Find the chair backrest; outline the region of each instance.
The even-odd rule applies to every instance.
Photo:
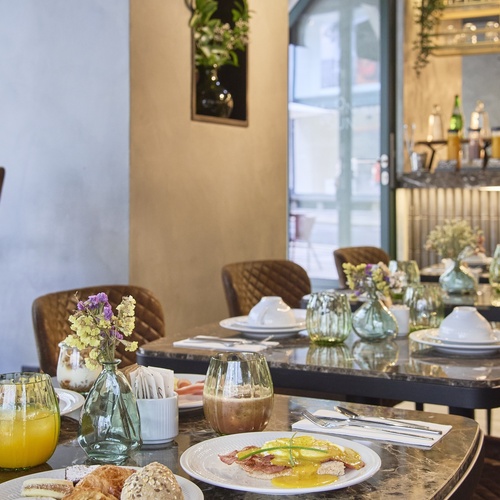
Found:
[[[103,292],[107,294],[114,311],[124,296],[132,295],[136,301],[135,313],[136,317],[134,334],[129,338],[141,344],[165,337],[165,329],[163,309],[157,298],[147,289],[131,285],[101,285],[99,286],[82,288],[50,293],[35,299],[32,306],[32,316],[40,366],[42,371],[52,376],[56,375],[57,364],[59,352],[58,344],[66,338],[72,332],[68,318],[76,309],[77,300],[74,293],[78,292],[80,300],[85,300],[88,296]],[[136,353],[125,351],[124,345],[120,344],[117,347],[117,357],[121,359],[120,368],[136,363]]]
[[[222,280],[229,311],[231,317],[247,315],[263,296],[279,296],[292,308],[299,308],[302,297],[311,293],[311,284],[307,272],[299,265],[289,260],[261,260],[228,264],[222,267]]]
[[[347,288],[347,280],[342,265],[345,263],[350,263],[356,265],[363,263],[377,264],[382,261],[385,265],[389,263],[390,257],[384,250],[378,247],[368,246],[359,246],[357,247],[346,247],[337,249],[333,252],[335,264],[339,275],[339,284],[340,288]]]

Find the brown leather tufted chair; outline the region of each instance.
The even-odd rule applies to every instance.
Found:
[[[359,246],[357,247],[346,247],[337,249],[333,252],[335,264],[339,275],[339,284],[340,288],[347,288],[347,280],[342,265],[345,263],[350,263],[356,265],[363,263],[377,264],[382,261],[385,265],[389,263],[390,257],[383,249],[377,247],[367,246]]]
[[[248,315],[249,311],[265,296],[279,296],[292,308],[299,308],[301,299],[305,295],[311,293],[311,284],[307,273],[300,265],[288,260],[259,260],[228,264],[222,267],[222,279],[230,316],[232,317],[244,315]]]
[[[72,333],[68,319],[70,315],[75,311],[77,302],[75,292],[79,293],[80,299],[85,300],[88,296],[102,292],[106,293],[114,311],[124,296],[131,295],[136,299],[136,320],[134,333],[129,339],[138,341],[139,345],[161,338],[165,336],[165,329],[163,309],[160,303],[150,291],[141,287],[130,285],[102,285],[98,286],[55,292],[36,298],[32,306],[32,316],[35,336],[41,370],[55,377],[59,352],[58,343]],[[117,348],[118,356],[121,361],[120,368],[136,363],[136,353],[126,351],[123,345],[119,344]]]

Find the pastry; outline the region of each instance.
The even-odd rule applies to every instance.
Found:
[[[21,495],[27,497],[42,497],[58,499],[62,499],[73,490],[73,483],[64,479],[42,478],[27,479],[23,482]]]

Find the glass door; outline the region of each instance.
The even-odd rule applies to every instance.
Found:
[[[395,65],[386,63],[391,49],[388,16],[395,12],[393,1],[371,0],[297,0],[290,12],[289,96],[289,258],[303,266],[318,287],[332,286],[338,277],[333,258],[333,251],[338,247],[369,245],[391,250],[389,214],[391,209],[390,171],[394,162],[390,137],[395,125],[388,115],[393,113],[393,96],[389,95],[388,75]]]

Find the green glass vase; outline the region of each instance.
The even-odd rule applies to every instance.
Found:
[[[452,264],[444,272],[439,279],[439,283],[442,289],[447,293],[451,295],[462,295],[475,293],[477,288],[477,282],[471,273],[464,267],[459,259],[455,259]]]
[[[355,333],[362,339],[366,341],[379,341],[397,336],[398,330],[397,321],[393,314],[388,309],[385,305],[379,298],[376,292],[369,292],[367,295],[367,301],[360,306],[352,315],[352,326]]]
[[[127,459],[132,451],[141,445],[140,417],[136,400],[131,388],[126,378],[117,368],[120,361],[116,360],[111,362],[102,362],[103,369],[91,389],[84,404],[80,418],[78,441],[91,461],[100,463],[121,464]]]

